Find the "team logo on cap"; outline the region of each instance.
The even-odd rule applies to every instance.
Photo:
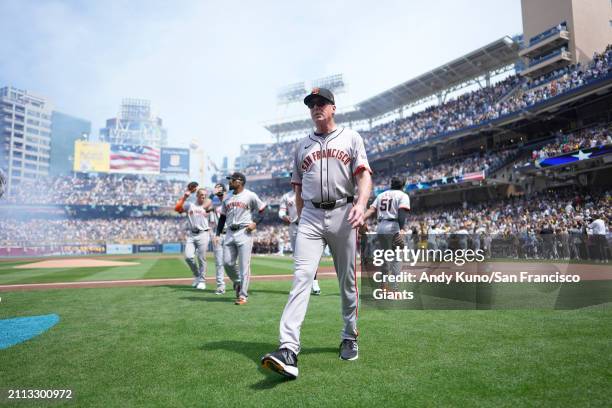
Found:
[[[315,95],[318,94],[319,94],[320,90],[320,88],[319,87],[315,87],[313,88],[312,89],[311,94]]]

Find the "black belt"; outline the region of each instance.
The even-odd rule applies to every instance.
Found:
[[[344,205],[343,199],[339,199],[339,200],[332,201],[316,202],[312,201],[312,205],[316,208],[324,209],[327,210],[334,209],[340,200],[342,205]],[[346,204],[351,203],[354,201],[354,197],[350,196],[352,197],[346,197]]]
[[[384,219],[384,218],[379,221],[387,221],[396,222],[399,220],[395,219]]]
[[[196,234],[198,234],[202,232],[209,231],[207,230],[201,230],[197,229],[193,229],[192,228],[191,233]]]
[[[232,225],[230,225],[229,228],[232,231],[237,231],[241,229],[246,227],[248,225],[234,224]]]

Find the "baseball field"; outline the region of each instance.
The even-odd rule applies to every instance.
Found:
[[[149,282],[154,286],[80,287],[40,287],[33,291],[1,286],[0,319],[57,314],[60,322],[38,336],[0,351],[0,374],[1,404],[9,406],[76,406],[83,407],[136,406],[159,407],[182,406],[530,406],[611,406],[610,388],[612,376],[612,311],[609,304],[569,311],[532,310],[508,311],[421,311],[360,309],[360,359],[353,362],[340,361],[337,356],[341,324],[337,282],[329,274],[321,279],[322,296],[312,298],[302,334],[303,350],[299,357],[300,378],[290,382],[259,369],[259,357],[277,347],[278,322],[290,288],[291,262],[289,258],[253,257],[251,295],[247,306],[234,306],[232,293],[216,296],[212,280],[204,292],[190,288],[188,281]],[[128,266],[69,267],[41,268],[29,265],[39,260],[0,261],[0,286],[39,283],[171,279],[190,278],[181,257],[143,257],[101,257],[97,259],[136,263]],[[7,399],[8,390],[70,389],[73,399],[52,402],[43,400]],[[322,272],[330,270],[330,260],[323,260]]]

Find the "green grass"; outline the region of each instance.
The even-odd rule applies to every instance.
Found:
[[[39,337],[0,352],[0,388],[73,388],[76,400],[64,405],[84,407],[143,406],[151,407],[202,406],[210,407],[313,406],[320,407],[437,406],[611,406],[612,398],[609,389],[612,373],[612,312],[609,308],[562,311],[422,311],[376,310],[364,305],[360,312],[360,360],[345,363],[337,358],[340,328],[339,299],[336,280],[322,280],[323,296],[312,298],[302,334],[303,348],[299,361],[300,379],[288,382],[259,369],[258,358],[276,347],[279,320],[291,281],[264,282],[254,280],[248,306],[234,306],[230,295],[216,296],[210,291],[200,292],[181,286],[80,289],[1,293],[0,318],[56,313],[62,318],[59,324]],[[21,401],[13,406],[36,406]]]
[[[191,273],[187,265],[181,256],[174,258],[142,257],[144,258],[126,256],[119,259],[115,258],[111,260],[139,263],[133,266],[103,267],[83,268],[15,269],[14,266],[31,263],[33,261],[0,261],[0,285],[11,284],[66,282],[104,280],[139,279],[186,278],[191,277]],[[289,274],[293,273],[293,263],[291,257],[259,256],[252,256],[251,271],[253,275],[266,275]],[[214,258],[210,255],[207,259],[208,277],[214,276],[215,267]],[[328,259],[322,259],[321,266],[331,266],[334,264]]]

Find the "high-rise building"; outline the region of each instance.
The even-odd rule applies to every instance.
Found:
[[[25,179],[35,179],[49,174],[50,160],[52,115],[52,105],[46,98],[7,85],[7,87],[0,88],[0,167],[5,173],[9,190]]]
[[[119,144],[138,145],[156,147],[163,147],[167,145],[167,132],[163,125],[162,119],[152,115],[151,110],[150,101],[139,99],[123,99],[119,114],[117,118],[107,119],[105,128],[100,129],[100,136],[101,140],[114,144]]]
[[[91,122],[83,119],[59,112],[55,111],[52,114],[50,168],[49,172],[53,175],[66,175],[71,173],[73,169],[74,151],[75,141],[79,139],[88,138],[91,133]]]

